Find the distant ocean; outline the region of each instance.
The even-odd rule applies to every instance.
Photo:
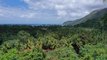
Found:
[[[62,24],[0,24],[1,25],[14,26],[62,26]]]

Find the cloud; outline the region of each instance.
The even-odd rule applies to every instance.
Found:
[[[82,17],[90,13],[91,11],[102,8],[107,7],[107,5],[104,5],[102,1],[103,0],[87,0],[89,1],[85,0],[62,0],[64,1],[60,0],[20,0],[23,1],[26,5],[27,3],[27,9],[24,10],[19,8],[7,7],[2,7],[4,6],[0,5],[0,17],[13,18],[27,19],[32,20],[30,19],[39,20],[44,20],[42,19],[47,20],[52,20],[50,19],[57,20],[63,20],[60,22],[63,22],[67,20],[74,20]]]
[[[6,17],[19,17],[23,14],[25,13],[21,10],[17,8],[13,8],[5,7],[0,6],[0,14]]]
[[[104,8],[105,7],[102,1],[103,0],[87,0],[89,1],[85,0],[78,0],[80,1],[76,0],[62,0],[64,1],[60,0],[25,0],[23,1],[29,5],[29,9],[36,10],[43,9],[47,9],[47,11],[50,10],[55,10],[58,17],[67,18],[74,17],[78,18],[82,17],[86,15],[92,11],[99,8]]]

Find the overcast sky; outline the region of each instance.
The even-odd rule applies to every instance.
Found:
[[[78,19],[88,14],[92,11],[98,9],[105,8],[107,5],[102,2],[102,0],[0,0],[0,24],[61,24],[66,21],[71,20],[71,21],[77,19]]]

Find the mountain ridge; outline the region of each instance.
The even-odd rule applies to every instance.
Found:
[[[63,25],[68,26],[72,26],[77,25],[83,23],[84,23],[89,20],[96,20],[101,19],[106,13],[107,15],[107,8],[105,8],[103,9],[95,10],[93,11],[89,14],[82,18],[78,19],[74,21],[67,21],[63,23]]]

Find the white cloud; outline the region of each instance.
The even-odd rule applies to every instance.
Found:
[[[5,7],[0,6],[0,16],[3,16],[7,18],[16,18],[35,19],[35,20],[38,19],[46,19],[50,18],[49,19],[53,18],[57,20],[57,18],[60,18],[60,20],[62,19],[64,21],[68,20],[72,20],[80,18],[88,14],[92,11],[96,9],[107,7],[103,4],[102,0],[21,0],[24,2],[28,5],[28,9],[27,10],[23,10],[19,8],[15,8]]]
[[[31,18],[35,18],[36,14],[37,13],[31,10],[23,10],[19,8],[14,8],[4,7],[0,6],[0,16],[2,16],[6,18],[26,18],[30,19]]]
[[[24,17],[28,18],[32,18],[35,17],[36,14],[34,13],[30,13],[26,14],[23,14],[19,17],[26,18]]]
[[[105,5],[102,3],[102,0],[87,0],[89,1],[85,0],[62,0],[64,1],[60,0],[24,0],[26,4],[27,3],[28,4],[30,9],[35,10],[43,9],[47,9],[47,12],[50,8],[51,9],[55,10],[58,17],[66,18],[67,17],[76,17],[76,15],[78,19],[78,15],[80,19],[80,15],[82,17],[86,15],[93,10],[98,9],[96,8],[101,8]]]

